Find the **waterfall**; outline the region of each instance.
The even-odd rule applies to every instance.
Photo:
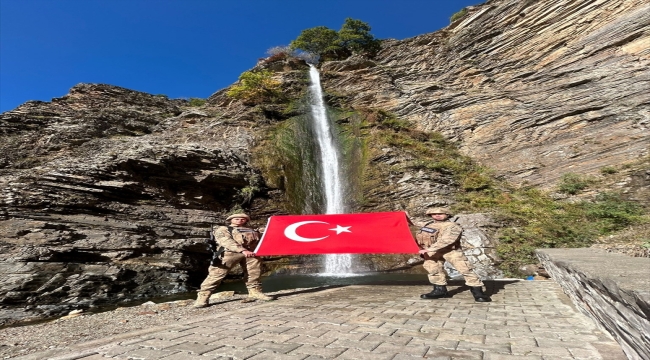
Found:
[[[315,66],[310,65],[310,77],[311,83],[310,87],[311,99],[310,106],[312,115],[313,127],[319,150],[323,189],[325,200],[325,213],[330,214],[345,213],[346,210],[343,198],[343,185],[341,181],[341,168],[339,160],[339,156],[330,121],[327,115],[327,111],[324,103],[319,73]],[[326,255],[325,260],[325,275],[336,275],[349,274],[353,257],[349,254],[343,254],[341,255]]]

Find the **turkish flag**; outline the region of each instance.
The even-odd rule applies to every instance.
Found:
[[[254,252],[257,256],[280,255],[327,254],[372,253],[418,253],[419,249],[412,236],[404,212],[383,212],[377,213],[306,215],[274,216],[270,217],[268,224],[260,242]]]

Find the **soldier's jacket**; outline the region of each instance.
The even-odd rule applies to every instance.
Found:
[[[441,222],[417,223],[415,224],[421,228],[416,234],[416,239],[420,247],[431,255],[443,248],[460,248],[460,241],[462,233],[462,228],[459,224],[449,221],[445,221]]]
[[[228,251],[235,252],[241,252],[245,250],[254,251],[259,241],[261,236],[259,231],[245,227],[237,227],[231,226],[232,232],[232,236],[227,226],[220,226],[214,231],[215,241],[222,246]]]

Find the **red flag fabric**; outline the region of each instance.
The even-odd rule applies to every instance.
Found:
[[[412,236],[404,212],[383,212],[376,213],[274,216],[270,217],[267,227],[255,252],[257,256],[280,255],[329,254],[374,253],[417,253],[419,249]]]

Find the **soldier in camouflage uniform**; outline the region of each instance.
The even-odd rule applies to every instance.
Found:
[[[201,285],[194,307],[200,308],[208,306],[210,295],[215,291],[227,274],[235,265],[240,264],[244,272],[244,277],[250,298],[268,301],[274,299],[262,293],[260,277],[262,262],[260,258],[256,257],[253,251],[256,247],[260,239],[260,232],[244,226],[251,218],[246,214],[240,213],[231,215],[225,220],[230,221],[230,226],[221,226],[214,230],[214,236],[217,244],[225,248],[223,259],[218,263],[209,267],[209,274]]]
[[[430,208],[425,212],[432,217],[432,221],[424,223],[413,223],[421,229],[416,234],[417,242],[421,249],[418,254],[425,259],[423,266],[428,273],[428,279],[434,287],[430,293],[420,295],[424,299],[433,299],[449,297],[446,286],[447,282],[447,275],[444,269],[445,261],[449,262],[456,270],[462,274],[474,297],[476,302],[488,302],[492,300],[482,290],[483,283],[474,271],[472,266],[462,251],[460,245],[460,241],[463,229],[459,224],[449,221],[452,212],[445,208]]]

